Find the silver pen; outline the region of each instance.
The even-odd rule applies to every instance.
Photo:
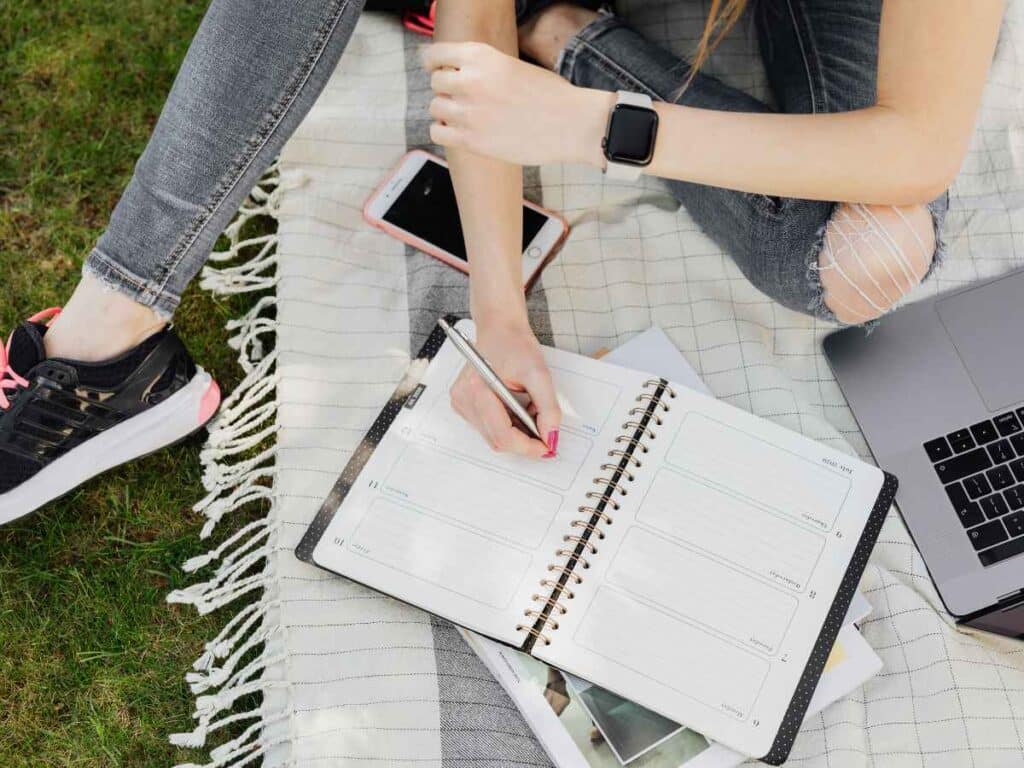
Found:
[[[544,442],[533,418],[513,392],[508,388],[470,341],[456,328],[450,325],[444,318],[440,318],[438,322],[455,347],[482,378],[491,390],[503,403],[529,430],[534,436]]]

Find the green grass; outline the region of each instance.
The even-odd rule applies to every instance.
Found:
[[[189,508],[202,494],[198,456],[201,439],[194,440],[113,472],[17,524],[0,529],[0,766],[164,766],[196,760],[197,754],[168,746],[166,734],[191,729],[191,696],[182,680],[185,671],[227,616],[200,618],[192,608],[165,605],[167,591],[189,583],[178,564],[209,546],[197,540],[201,520]],[[100,233],[141,151],[206,4],[181,0],[6,0],[0,30],[0,323],[5,336],[22,317],[65,300],[77,281],[83,258]],[[222,303],[192,289],[176,320],[195,357],[229,389],[240,377],[222,326],[242,305]]]

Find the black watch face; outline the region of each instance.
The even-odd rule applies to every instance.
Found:
[[[636,165],[646,165],[650,163],[653,155],[658,119],[657,113],[651,109],[619,103],[612,111],[605,143],[605,155],[611,161]]]

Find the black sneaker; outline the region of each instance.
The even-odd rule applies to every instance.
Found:
[[[97,364],[46,358],[43,341],[48,324],[60,311],[54,308],[31,317],[13,332],[5,350],[0,347],[0,525],[27,514],[111,468],[171,445],[203,427],[213,416],[221,400],[217,382],[194,363],[176,333],[170,329],[160,331],[117,358]]]

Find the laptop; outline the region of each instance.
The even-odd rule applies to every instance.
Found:
[[[824,338],[824,352],[878,464],[900,478],[896,503],[947,610],[965,625],[1015,637],[1024,637],[1024,273],[1023,269],[910,305],[887,316],[869,335],[861,328],[846,328]]]

